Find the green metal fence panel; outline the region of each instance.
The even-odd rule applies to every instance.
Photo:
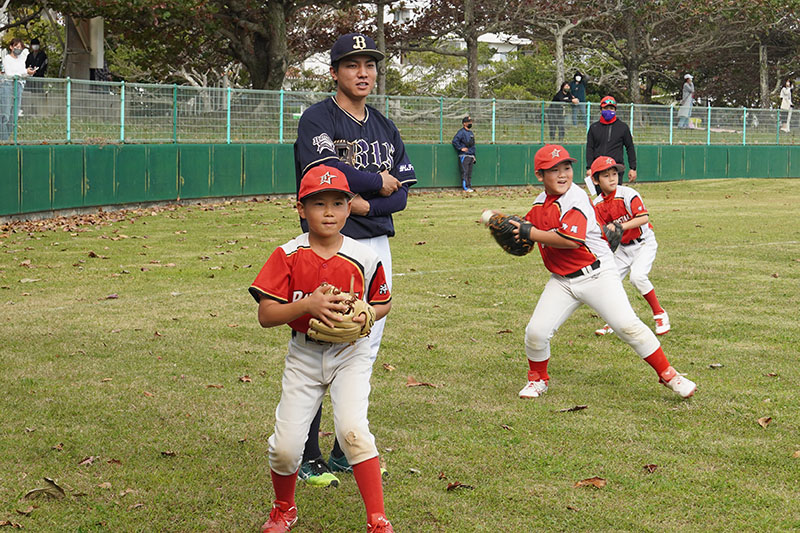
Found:
[[[53,163],[52,170],[52,209],[65,209],[83,205],[84,191],[84,154],[82,146],[74,145],[47,148],[51,150]]]
[[[20,146],[21,190],[21,211],[27,213],[50,210],[52,206],[52,171],[51,150],[49,146]]]
[[[151,201],[172,200],[178,198],[178,163],[179,157],[177,145],[147,145],[148,163],[147,199]]]
[[[207,144],[199,145],[181,145],[179,149],[180,161],[179,198],[203,198],[211,196],[212,152],[212,145]]]
[[[706,146],[685,146],[683,152],[683,179],[701,179],[705,177],[706,167],[705,168]]]
[[[436,150],[440,146],[449,148],[451,153],[453,153],[453,149],[451,145],[430,145],[406,144],[405,146],[407,155],[414,166],[418,182],[415,186],[419,188],[436,186]],[[454,154],[452,159],[455,160]]]
[[[500,147],[496,145],[478,145],[476,148],[476,160],[480,162],[480,167],[477,163],[473,168],[472,177],[472,182],[473,186],[484,186],[482,185],[494,186],[498,184],[499,176],[499,156],[498,154]],[[456,161],[456,167],[459,172],[459,176],[458,185],[462,186],[460,175],[460,163],[455,151],[451,148],[451,155]]]
[[[760,149],[766,149],[767,153],[766,156],[769,162],[769,172],[768,176],[771,178],[786,178],[789,174],[789,155],[787,150],[782,146],[776,146],[768,147],[757,147]]]
[[[274,158],[276,145],[268,145],[248,144],[244,145],[243,172],[243,193],[255,195],[270,194],[274,193],[275,189],[274,184]]]
[[[238,196],[243,194],[242,176],[243,156],[242,158],[243,147],[240,145],[212,145],[213,166],[211,186],[211,196]],[[291,173],[294,177],[294,166],[292,162],[292,169]]]
[[[660,148],[657,146],[646,145],[636,146],[637,174],[637,181],[645,182],[650,181],[661,181]]]
[[[732,178],[743,178],[749,176],[749,158],[750,148],[745,146],[737,147],[731,146],[728,150],[728,170],[727,177]]]
[[[116,203],[115,192],[115,175],[117,147],[105,145],[99,146],[85,145],[83,149],[84,166],[84,191],[83,206],[94,206],[111,205]]]
[[[3,170],[3,177],[0,181],[0,216],[19,213],[21,208],[20,187],[20,175],[19,152],[16,147],[10,147],[2,146],[0,149],[0,166]]]
[[[795,178],[800,178],[800,146],[793,146],[787,147],[789,162],[788,177]]]
[[[748,146],[749,156],[749,164],[747,177],[756,178],[762,178],[769,177],[770,173],[770,157],[773,156],[773,151],[770,146]]]
[[[497,178],[495,182],[498,185],[517,185],[522,183],[527,184],[531,183],[531,178],[536,179],[533,177],[532,148],[530,145],[510,145],[498,147],[496,158],[497,160]],[[473,176],[479,176],[484,172],[483,161],[481,157],[473,172]],[[473,179],[473,183],[481,184]]]
[[[148,169],[147,146],[143,145],[121,145],[116,148],[115,181],[115,202],[121,204],[142,202],[147,200],[147,181]]]
[[[729,151],[727,146],[716,146],[712,145],[707,147],[705,154],[705,171],[704,178],[724,178],[728,177],[728,153]]]
[[[666,181],[683,179],[684,175],[683,170],[683,157],[684,153],[683,146],[662,146],[660,149],[660,173],[661,179]]]
[[[280,145],[276,146],[274,163],[274,193],[281,194],[295,194],[297,190],[295,173],[293,144],[287,145]]]

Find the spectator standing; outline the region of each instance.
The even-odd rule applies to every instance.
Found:
[[[570,82],[570,93],[577,99],[579,103],[573,105],[572,112],[573,122],[576,126],[584,123],[586,116],[586,79],[580,71],[576,71],[572,82]]]
[[[33,38],[30,43],[30,51],[25,62],[26,68],[30,68],[34,69],[33,77],[41,78],[46,76],[48,65],[48,58],[46,52],[42,49],[38,38]],[[39,86],[37,83],[36,85],[32,85],[31,90],[38,90]]]
[[[474,134],[471,130],[473,123],[472,118],[468,115],[462,119],[462,127],[455,135],[452,141],[452,144],[457,153],[461,170],[462,186],[465,192],[474,192],[471,186],[471,178],[473,167],[476,161],[475,152],[475,139]]]
[[[586,184],[592,194],[598,194],[591,180],[591,164],[597,157],[604,156],[612,157],[618,164],[625,165],[624,155],[626,151],[628,162],[628,178],[631,183],[635,181],[637,176],[636,169],[636,154],[631,132],[627,124],[616,116],[616,100],[610,96],[605,96],[600,103],[601,115],[600,119],[592,124],[587,133],[586,156]],[[620,174],[620,184],[624,175],[624,170]]]
[[[690,124],[689,120],[691,116],[695,89],[693,83],[693,76],[687,73],[684,76],[685,81],[683,85],[682,93],[682,97],[678,114],[679,119],[678,124],[678,128],[685,129],[690,128]]]
[[[24,86],[24,81],[12,78],[30,76],[36,73],[34,69],[25,67],[28,51],[24,46],[23,41],[18,38],[13,38],[9,46],[9,52],[2,59],[2,69],[4,76],[0,84],[0,141],[7,141],[13,131],[15,117],[19,115],[21,97]]]
[[[780,109],[783,111],[787,111],[787,116],[785,125],[780,128],[785,132],[790,132],[790,126],[793,106],[792,99],[792,87],[791,80],[787,79],[784,86],[781,89],[780,94],[781,100]]]
[[[563,142],[565,134],[565,115],[567,108],[566,104],[572,104],[574,105],[579,103],[578,99],[573,96],[570,91],[570,82],[566,82],[561,83],[561,87],[551,100],[555,103],[551,105],[551,113],[549,126],[550,140],[554,141],[555,130],[558,129],[558,141]]]

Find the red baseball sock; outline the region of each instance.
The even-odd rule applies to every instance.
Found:
[[[271,471],[271,475],[277,501],[285,502],[290,507],[295,506],[295,491],[297,475],[297,472],[288,476],[279,474],[272,470]]]
[[[650,306],[654,315],[662,314],[664,311],[659,302],[654,289],[643,295],[643,296]]]
[[[381,475],[379,458],[377,456],[360,463],[353,465],[353,473],[364,502],[368,519],[376,514],[385,515]]]
[[[662,373],[668,369],[670,365],[661,347],[660,347],[650,355],[643,360],[646,362],[655,370],[659,377],[661,377]]]
[[[532,361],[528,358],[529,366],[528,380],[533,381],[542,380],[547,381],[549,380],[549,376],[547,372],[547,367],[549,360],[541,361]]]

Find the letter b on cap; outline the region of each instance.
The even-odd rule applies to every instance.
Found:
[[[353,45],[353,49],[359,49],[359,50],[367,48],[367,44],[364,36],[360,35],[356,35],[354,36],[353,37],[354,41]]]

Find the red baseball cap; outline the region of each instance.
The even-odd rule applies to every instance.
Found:
[[[534,171],[551,169],[560,163],[564,161],[576,162],[576,159],[572,158],[564,147],[559,145],[548,144],[539,149],[536,153],[534,159]]]
[[[617,105],[617,103],[615,99],[611,96],[606,96],[601,99],[600,104],[601,108],[606,106],[613,105],[615,108]]]
[[[308,170],[301,180],[300,188],[298,194],[298,200],[302,201],[309,196],[326,191],[336,191],[344,193],[349,198],[356,196],[351,191],[346,177],[343,172],[336,168],[324,165],[319,165]]]
[[[617,163],[613,158],[606,156],[601,156],[596,158],[593,162],[591,166],[591,172],[592,176],[598,173],[611,168],[616,168],[617,172],[622,172],[624,169],[624,165]]]

